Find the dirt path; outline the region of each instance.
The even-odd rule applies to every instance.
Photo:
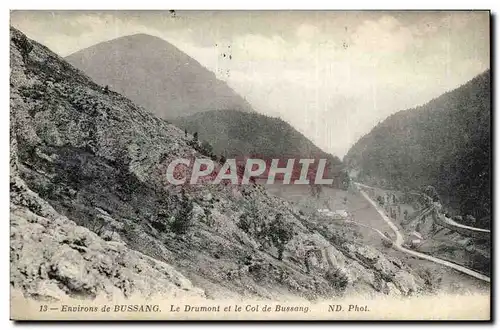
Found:
[[[483,281],[490,282],[490,278],[489,277],[459,265],[434,257],[418,252],[402,247],[404,240],[403,236],[397,227],[389,218],[385,213],[365,192],[360,189],[358,190],[363,196],[375,209],[382,218],[393,231],[396,235],[396,239],[393,243],[393,247],[398,250],[418,258],[429,260],[429,261],[443,265],[447,267],[452,268],[460,272],[471,276]],[[380,233],[377,229],[376,231]]]

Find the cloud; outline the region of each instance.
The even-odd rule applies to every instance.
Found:
[[[361,53],[368,54],[373,57],[384,56],[391,56],[398,55],[405,52],[414,42],[414,37],[412,31],[399,22],[395,17],[385,15],[377,20],[370,20],[364,21],[362,25],[357,28],[352,38],[353,45],[356,51]]]
[[[268,61],[284,61],[287,57],[287,53],[288,46],[284,39],[279,36],[275,35],[268,37],[261,35],[248,34],[235,38],[232,42],[235,57],[241,61],[249,60],[250,61],[257,61],[261,60]]]
[[[296,35],[299,40],[309,40],[316,37],[319,31],[319,27],[309,24],[302,24],[297,28]]]

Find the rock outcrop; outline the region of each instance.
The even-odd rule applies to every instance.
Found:
[[[11,286],[22,290],[27,296],[37,299],[53,301],[68,298],[95,298],[99,296],[109,299],[117,299],[130,297],[136,295],[147,298],[159,295],[165,297],[205,297],[204,291],[193,286],[190,281],[168,264],[128,248],[124,242],[103,239],[96,234],[59,214],[46,202],[28,188],[20,178],[14,178],[11,185]]]

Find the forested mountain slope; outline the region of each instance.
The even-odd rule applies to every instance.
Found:
[[[488,226],[491,206],[491,115],[490,72],[489,70],[454,90],[450,91],[422,106],[394,114],[379,124],[369,133],[360,139],[349,151],[344,160],[351,172],[357,173],[357,179],[363,182],[398,189],[418,189],[430,185],[435,187],[442,201],[457,213],[464,215],[470,214],[478,219],[478,225]]]

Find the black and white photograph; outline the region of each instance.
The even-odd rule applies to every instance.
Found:
[[[119,10],[11,10],[9,27],[10,103],[9,125],[10,231],[10,319],[15,320],[134,320],[359,321],[444,320],[491,321],[493,190],[491,27],[492,13],[486,10]]]

